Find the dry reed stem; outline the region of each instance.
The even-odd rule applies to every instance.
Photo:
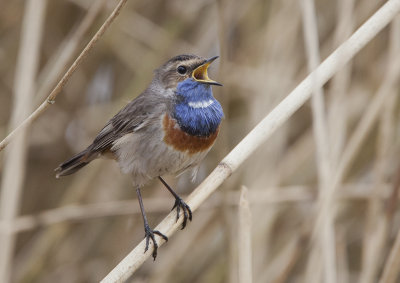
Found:
[[[44,211],[34,216],[23,216],[15,219],[15,223],[12,228],[13,232],[20,232],[30,230],[39,227],[47,226],[69,221],[82,221],[88,219],[119,215],[119,216],[126,215],[139,214],[140,210],[137,205],[137,200],[126,200],[122,201],[117,201],[102,203],[98,203],[83,205],[68,205],[57,208]],[[170,211],[170,205],[165,202],[165,198],[151,198],[153,199],[144,200],[146,204],[146,211],[149,213],[155,213]],[[0,224],[0,232],[5,226],[2,221]]]
[[[86,57],[91,49],[92,49],[111,24],[119,14],[122,8],[127,1],[128,0],[120,0],[116,7],[100,28],[92,38],[61,79],[43,103],[27,118],[5,138],[0,142],[0,151],[4,149],[11,141],[19,131],[26,128],[41,115],[46,111],[48,107],[55,103],[56,98],[70,78],[75,71]]]
[[[145,17],[139,13],[132,11],[128,11],[126,16],[121,19],[121,28],[127,35],[156,49],[156,50],[160,49],[160,53],[165,48],[164,43],[170,36],[166,28],[158,25],[152,21]],[[180,50],[177,51],[177,53],[184,52],[188,50],[192,50],[194,52],[198,50],[198,47],[178,37],[173,39],[177,47],[178,45]]]
[[[351,108],[348,102],[348,96],[352,67],[351,60],[343,69],[333,77],[332,81],[330,106],[328,110],[328,121],[330,145],[331,150],[330,154],[331,168],[333,169],[337,167],[342,153],[346,138],[347,123],[352,114],[347,110]],[[342,42],[353,32],[354,26],[354,0],[339,0],[337,3],[337,24],[334,35],[334,41],[335,47]],[[342,228],[336,235],[339,235],[336,241],[337,255],[337,281],[344,283],[348,282],[349,272],[348,267],[346,239]],[[332,212],[335,217],[335,210]]]
[[[327,130],[328,130],[326,119],[325,106],[322,87],[318,87],[314,86],[312,97],[313,132],[316,145],[316,150],[317,168],[319,188],[319,202],[323,204],[322,199],[325,198],[332,173],[331,167],[330,148]],[[318,241],[312,252],[321,253],[323,261],[323,266],[325,282],[332,283],[336,283],[336,266],[335,243],[333,220],[333,216],[327,213],[323,221],[324,225],[320,231]],[[319,66],[320,60],[318,33],[316,19],[316,12],[313,0],[302,0],[301,5],[304,34],[308,64],[308,68],[310,72]],[[317,283],[320,279],[314,280],[309,278],[308,282],[313,282]],[[315,76],[313,80],[318,80]]]
[[[187,231],[176,236],[176,241],[172,242],[165,248],[161,257],[157,259],[157,265],[153,266],[150,278],[147,282],[150,283],[171,282],[171,278],[174,278],[174,273],[177,269],[177,263],[187,261],[187,254],[191,252],[193,245],[198,242],[199,238],[202,238],[203,234],[212,224],[218,216],[218,210],[205,210],[201,218],[200,216],[197,223]],[[174,261],[170,259],[174,257]]]
[[[289,277],[299,258],[304,248],[304,235],[295,235],[291,241],[287,243],[280,253],[275,257],[273,261],[265,271],[263,275],[260,282],[264,282],[283,283],[287,282]],[[271,273],[273,279],[271,281]]]
[[[322,279],[323,274],[322,273],[323,269],[323,265],[321,255],[321,253],[315,252],[313,251],[315,250],[311,250],[308,257],[309,257],[305,271],[305,278],[300,282],[309,283],[308,279],[312,282],[323,282]]]
[[[381,265],[390,227],[390,218],[384,213],[384,204],[380,202],[377,196],[382,187],[383,182],[387,177],[387,168],[392,165],[388,165],[390,155],[394,153],[391,146],[394,140],[395,124],[393,120],[395,116],[395,101],[396,97],[395,90],[395,85],[390,81],[386,80],[383,82],[390,85],[381,87],[387,90],[388,94],[383,105],[384,110],[380,112],[379,134],[376,147],[377,154],[374,171],[375,175],[375,182],[371,200],[368,205],[368,218],[363,245],[362,270],[359,282],[366,283],[376,282]],[[391,65],[396,62],[396,58],[400,48],[400,39],[399,35],[400,29],[400,18],[396,17],[391,25],[388,55],[386,59],[388,68],[386,76],[390,77],[394,75],[388,73],[396,71]]]
[[[43,101],[51,90],[52,86],[54,86],[60,76],[67,66],[68,62],[70,62],[79,45],[82,41],[85,34],[89,29],[106,2],[106,0],[99,0],[94,2],[79,25],[62,43],[58,49],[49,60],[47,64],[43,68],[38,77],[39,85],[35,99],[35,102],[39,103]]]
[[[372,16],[345,42],[336,49],[325,61],[320,64],[318,68],[305,79],[276,107],[228,154],[214,170],[190,195],[187,202],[194,212],[209,196],[213,192],[258,148],[300,107],[305,103],[310,96],[313,87],[320,87],[325,83],[380,31],[389,23],[400,10],[400,0],[391,0],[386,3]],[[122,282],[130,277],[143,263],[152,254],[152,246],[147,252],[143,253],[145,246],[145,241],[143,239],[101,282]],[[170,237],[179,227],[182,221],[182,216],[176,223],[176,213],[173,211],[155,228]],[[165,243],[157,235],[157,240],[160,246]],[[318,73],[317,77],[314,73]]]
[[[50,226],[60,223],[72,221],[82,221],[101,217],[122,216],[126,215],[139,214],[140,210],[137,205],[137,199],[127,200],[105,202],[81,205],[66,205],[53,209],[45,210],[37,214],[21,216],[15,219],[12,229],[13,233],[28,231],[40,227]],[[249,192],[249,202],[255,206],[262,206],[274,204],[283,204],[291,203],[312,202],[316,199],[316,195],[312,187],[302,186],[291,186],[287,187],[270,187],[263,189],[254,189]],[[364,201],[369,200],[373,191],[373,186],[369,184],[344,184],[341,188],[336,201]],[[199,211],[214,209],[220,207],[222,203],[231,206],[236,206],[239,198],[239,193],[235,191],[231,191],[223,195],[215,193],[214,197],[201,207]],[[146,206],[146,210],[148,214],[166,212],[170,211],[170,206],[165,202],[165,198],[157,198],[154,197],[142,199]],[[380,185],[380,190],[376,196],[382,203],[391,196],[390,188],[389,184]],[[4,221],[0,221],[0,231],[6,229]],[[399,199],[396,194],[394,201],[398,201]]]
[[[252,236],[251,228],[252,230],[251,212],[249,204],[248,195],[248,189],[244,186],[242,186],[238,208],[238,269],[238,273],[239,283],[252,283]]]
[[[397,53],[390,66],[384,81],[371,102],[368,106],[364,114],[349,140],[348,144],[347,144],[337,170],[334,183],[336,185],[341,182],[349,168],[353,159],[358,152],[361,144],[379,116],[381,108],[382,108],[387,98],[390,94],[390,89],[392,88],[400,74],[400,55]]]
[[[58,243],[63,240],[70,230],[70,225],[59,225],[45,230],[41,233],[40,237],[34,238],[30,241],[30,244],[17,254],[15,269],[19,271],[16,275],[16,282],[30,282],[32,278],[35,278],[44,266],[48,265],[48,261],[52,248]],[[76,175],[71,185],[66,190],[59,204],[61,206],[65,206],[73,202],[81,201],[90,191],[92,185],[98,188],[98,184],[97,180],[102,173],[101,169],[107,168],[106,164],[100,163],[86,169],[85,175]]]
[[[10,129],[19,124],[30,113],[35,87],[35,78],[39,63],[40,47],[46,8],[47,4],[47,0],[31,0],[26,3],[25,7],[17,65],[15,73],[14,88],[14,106],[10,123]],[[27,138],[28,134],[25,128],[16,137],[15,142],[6,153],[4,161],[4,171],[1,186],[0,205],[0,216],[5,225],[4,229],[0,230],[0,241],[1,245],[0,254],[0,282],[11,282],[11,277],[12,265],[16,235],[12,230],[12,227],[19,210],[19,203],[25,177],[26,158],[29,144]]]
[[[382,275],[379,283],[384,283],[395,282],[399,275],[400,270],[399,265],[400,267],[400,229],[397,233],[396,238],[386,263],[385,263]],[[395,177],[393,183],[393,188],[392,195],[387,204],[386,211],[386,215],[385,222],[388,223],[392,218],[395,211],[395,207],[398,202],[397,198],[399,194],[400,186],[400,166],[395,173]]]
[[[323,204],[318,208],[320,209],[313,234],[315,235],[323,223],[324,215],[328,213],[332,208],[330,205],[330,200],[334,197],[335,189],[339,186],[350,166],[353,159],[356,155],[361,147],[362,143],[374,124],[374,123],[379,116],[381,108],[383,107],[385,102],[390,95],[390,91],[400,75],[400,56],[398,52],[393,60],[392,64],[389,65],[389,69],[386,76],[384,77],[384,81],[369,105],[353,133],[349,139],[339,163],[336,169],[333,181],[329,184],[329,188]]]
[[[335,75],[332,80],[330,108],[328,114],[328,121],[330,145],[331,149],[330,156],[332,170],[337,167],[342,153],[346,138],[347,123],[353,113],[348,110],[352,108],[348,102],[348,97],[352,68],[352,63],[351,61],[343,67],[342,70]],[[349,37],[353,31],[354,27],[354,0],[339,0],[337,3],[337,25],[335,29],[334,40],[335,47]],[[347,257],[347,250],[345,234],[342,227],[336,235],[339,235],[337,241],[337,278],[338,282],[346,283],[349,276],[349,269]],[[335,210],[332,215],[335,216]]]
[[[312,103],[313,126],[314,138],[316,143],[317,159],[318,176],[322,192],[329,180],[331,173],[329,162],[330,157],[329,150],[329,143],[327,131],[326,115],[324,109],[325,105],[322,86],[317,87],[314,83],[311,101]],[[316,14],[313,0],[302,0],[301,2],[304,36],[305,41],[309,73],[317,68],[320,63],[320,57],[317,26],[316,21]],[[317,77],[318,73],[313,73],[312,81],[317,81]]]
[[[338,271],[337,274],[338,282],[343,283],[350,283],[349,260],[349,256],[346,239],[346,228],[341,227],[337,229],[336,237],[337,241],[336,248],[337,246],[337,267]]]
[[[332,78],[331,98],[328,116],[329,120],[329,136],[331,143],[331,165],[334,169],[338,164],[339,160],[342,153],[346,137],[347,121],[351,113],[347,110],[351,108],[348,104],[348,96],[350,79],[351,79],[352,62],[349,62],[345,67]],[[337,23],[334,36],[334,43],[336,47],[338,45],[349,37],[353,31],[354,27],[354,21],[353,17],[354,7],[354,0],[339,0],[337,6]]]
[[[398,277],[400,270],[400,229],[397,234],[395,242],[390,252],[390,254],[387,262],[384,266],[384,268],[382,276],[379,281],[379,283],[395,283],[398,278]]]

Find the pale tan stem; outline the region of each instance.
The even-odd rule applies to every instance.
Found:
[[[395,17],[400,10],[400,0],[390,0],[384,5],[345,42],[337,49],[311,74],[304,80],[276,107],[227,155],[217,167],[192,193],[189,197],[187,203],[194,211],[260,146],[286,121],[290,118],[292,114],[304,104],[310,96],[314,86],[319,88],[325,83],[380,31]],[[130,277],[143,263],[152,254],[152,247],[144,254],[145,244],[143,239],[101,282],[122,282]],[[176,212],[174,210],[155,228],[170,237],[180,226],[183,219],[181,216],[176,223]],[[157,240],[160,247],[164,243],[157,235]],[[318,73],[315,81],[313,80],[314,72]]]
[[[312,102],[313,132],[316,145],[316,155],[318,179],[319,191],[319,204],[325,198],[332,173],[331,170],[330,145],[330,141],[328,137],[328,128],[326,118],[324,98],[324,93],[322,87],[313,86]],[[324,282],[331,283],[336,283],[336,265],[335,242],[332,210],[325,214],[324,225],[319,233],[318,241],[316,242],[312,252],[322,254],[324,275]],[[311,71],[318,67],[320,60],[319,44],[315,6],[313,0],[302,0],[301,3],[305,45],[307,54],[308,68]],[[305,279],[311,283],[313,282],[318,283],[319,279],[314,281],[310,278]],[[314,81],[316,81],[318,73],[315,73]],[[310,260],[308,264],[312,264]]]
[[[376,151],[377,153],[374,169],[374,182],[372,196],[368,204],[366,232],[364,233],[362,267],[359,283],[369,283],[376,282],[379,270],[382,266],[383,256],[386,249],[390,227],[390,220],[392,219],[385,214],[384,204],[380,201],[378,195],[387,176],[387,168],[393,166],[390,160],[389,156],[395,153],[393,146],[394,135],[397,126],[394,120],[396,100],[397,96],[396,91],[396,80],[384,80],[383,84],[379,89],[386,89],[388,94],[383,96],[387,97],[381,106],[384,110],[376,115],[381,117],[379,125],[379,135],[377,139]],[[391,24],[390,41],[387,59],[387,64],[388,68],[385,77],[392,77],[397,78],[400,74],[398,67],[397,74],[393,74],[396,70],[392,65],[398,62],[398,56],[400,49],[400,18],[398,15]],[[385,93],[377,92],[381,96]]]
[[[251,227],[252,229],[251,212],[248,197],[248,189],[243,186],[241,190],[240,198],[239,203],[239,211],[238,240],[238,267],[239,283],[252,283],[252,247],[251,234],[252,236]]]
[[[12,229],[15,219],[19,212],[19,205],[25,178],[26,160],[28,149],[28,134],[25,128],[16,136],[15,143],[7,150],[4,162],[4,170],[1,184],[0,207],[0,218],[5,224],[5,229],[0,230],[0,282],[10,282],[11,280],[16,235]],[[12,128],[21,123],[24,118],[31,111],[33,96],[36,87],[35,82],[40,56],[40,48],[47,0],[31,0],[26,2],[22,27],[21,40],[19,51],[14,83],[14,105],[9,127]]]
[[[389,258],[387,263],[385,264],[382,276],[379,281],[379,283],[395,283],[398,278],[398,277],[400,270],[400,230],[399,230],[394,244],[390,252]]]

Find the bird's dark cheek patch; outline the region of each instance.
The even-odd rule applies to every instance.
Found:
[[[201,152],[209,149],[214,143],[219,131],[219,128],[213,133],[209,136],[202,137],[194,136],[188,134],[181,130],[177,124],[176,120],[171,118],[168,114],[165,114],[163,121],[164,137],[164,142],[172,147],[176,150],[183,152],[188,152],[189,154],[193,154]]]

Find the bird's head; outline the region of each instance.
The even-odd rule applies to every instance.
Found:
[[[217,56],[207,59],[194,55],[179,55],[174,57],[168,61],[158,69],[156,71],[156,76],[157,80],[163,84],[164,88],[169,89],[176,89],[178,84],[188,79],[192,79],[194,81],[202,84],[213,85],[217,85],[222,86],[222,84],[210,79],[207,72],[208,68],[213,61],[219,57]]]

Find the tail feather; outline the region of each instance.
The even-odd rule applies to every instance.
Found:
[[[77,171],[88,164],[92,159],[88,157],[90,157],[89,150],[87,149],[83,151],[74,156],[68,160],[59,165],[55,170],[57,178],[75,173]]]

